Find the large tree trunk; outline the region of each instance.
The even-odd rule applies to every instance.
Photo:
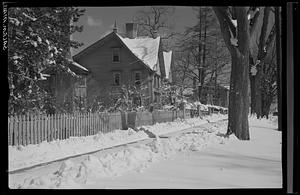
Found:
[[[250,94],[251,102],[250,106],[251,108],[251,114],[256,114],[257,118],[261,118],[262,114],[262,98],[261,93],[262,95],[261,81],[262,77],[262,73],[260,65],[257,66],[257,71],[256,75],[249,74],[250,80]],[[251,61],[252,59],[253,58],[248,59]],[[250,70],[250,67],[249,68]]]
[[[262,92],[261,85],[261,81],[262,77],[261,72],[258,67],[258,70],[257,75],[251,75],[250,78],[251,102],[251,114],[256,114],[256,115],[258,119],[262,117],[262,95],[261,97]]]
[[[218,8],[213,8],[218,18],[225,43],[231,54],[232,65],[231,69],[230,88],[228,116],[228,126],[227,135],[234,133],[238,139],[243,140],[250,140],[248,119],[249,109],[249,56],[250,52],[249,51],[250,35],[249,22],[247,18],[247,7],[235,7],[233,8],[235,12],[237,20],[237,28],[235,28],[231,21],[230,17],[232,17],[228,13],[228,7],[216,7]],[[238,46],[232,44],[231,40],[233,35],[237,40]],[[235,30],[237,30],[237,36],[235,36]]]
[[[262,90],[261,85],[262,73],[260,65],[258,65],[257,70],[257,74],[253,77],[255,77],[254,80],[255,96],[255,112],[257,116],[258,119],[261,118],[262,112]]]
[[[251,102],[250,100],[251,104],[250,103],[251,110],[251,114],[255,114],[255,102],[256,104],[255,97],[255,77],[251,75],[250,76],[250,88]]]
[[[249,82],[248,71],[248,65],[249,63],[248,58],[246,58],[236,50],[232,52],[232,68],[230,84],[231,83],[230,89],[229,104],[228,132],[226,133],[229,134],[234,133],[238,139],[246,140],[250,140],[248,120],[249,106],[249,91],[248,86]]]

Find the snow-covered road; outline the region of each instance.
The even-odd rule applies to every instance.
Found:
[[[229,139],[222,136],[226,131],[226,122],[214,123],[207,124],[200,128],[195,128],[187,132],[167,138],[162,138],[150,143],[116,149],[109,152],[83,156],[79,158],[65,161],[47,166],[47,170],[42,168],[19,174],[12,174],[9,178],[9,182],[10,188],[218,188],[251,187],[281,187],[281,133],[275,130],[276,126],[272,120],[258,120],[250,118],[250,127],[251,141],[240,141],[231,135]]]
[[[132,171],[119,177],[108,178],[104,178],[97,180],[90,184],[83,187],[87,188],[118,189],[134,189],[165,188],[172,189],[176,188],[185,189],[207,189],[230,188],[282,188],[281,147],[281,137],[280,132],[270,129],[251,126],[252,138],[254,140],[249,143],[236,140],[225,141],[224,144],[214,144],[202,150],[193,152],[178,153],[171,158],[152,165],[141,173],[140,172]]]

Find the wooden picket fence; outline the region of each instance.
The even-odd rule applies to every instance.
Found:
[[[63,140],[72,137],[87,136],[96,134],[99,132],[106,133],[118,129],[122,129],[121,113],[88,113],[84,114],[65,114],[43,115],[27,115],[8,117],[8,145],[19,145],[38,144],[44,141]],[[155,111],[153,112],[137,112],[135,119],[135,126],[150,125],[157,123],[174,121],[177,118],[190,118],[190,112],[176,111]]]
[[[38,144],[44,141],[62,140],[70,137],[94,135],[100,131],[104,133],[110,132],[115,129],[121,129],[121,117],[120,113],[88,113],[84,114],[65,114],[43,115],[26,115],[10,117],[8,119],[8,145],[19,145]]]

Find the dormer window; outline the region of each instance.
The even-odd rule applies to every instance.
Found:
[[[115,62],[120,62],[120,48],[113,48],[112,51],[112,61]]]

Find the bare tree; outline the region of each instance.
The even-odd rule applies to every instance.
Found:
[[[139,10],[136,15],[134,19],[134,22],[138,23],[139,27],[138,34],[140,36],[146,36],[155,37],[157,32],[158,33],[162,40],[164,49],[168,50],[171,46],[170,45],[170,41],[176,34],[174,31],[174,24],[173,24],[171,19],[173,14],[174,14],[175,8],[173,7],[151,6],[150,8],[146,9]]]
[[[216,23],[217,18],[214,14],[212,9],[208,7],[202,7],[193,9],[197,12],[198,23],[194,26],[190,27],[186,29],[185,33],[179,36],[178,37],[175,53],[178,57],[176,58],[175,67],[177,67],[176,73],[180,73],[181,78],[184,75],[184,79],[187,80],[188,78],[190,85],[193,81],[194,88],[198,85],[197,89],[195,88],[195,92],[197,92],[197,99],[201,101],[205,101],[205,97],[202,96],[202,87],[209,83],[214,77],[216,71],[221,75],[225,66],[230,63],[230,55],[221,36],[222,35],[218,26]],[[189,66],[186,65],[189,58]],[[218,37],[218,41],[216,44],[216,37]],[[207,78],[210,76],[210,79]],[[185,74],[181,74],[184,72]]]
[[[249,73],[250,78],[251,100],[251,113],[256,114],[258,118],[262,117],[262,81],[263,77],[262,68],[265,62],[265,59],[268,53],[275,38],[275,28],[274,15],[271,11],[272,7],[261,8],[257,8],[255,7],[251,9],[257,9],[258,12],[261,12],[258,22],[259,23],[257,31],[253,35],[250,42],[250,75]],[[262,27],[259,29],[260,25]]]
[[[231,55],[232,66],[231,67],[230,87],[228,120],[228,126],[227,135],[234,133],[238,139],[245,140],[250,140],[248,119],[249,105],[249,50],[251,34],[256,30],[257,22],[260,12],[256,12],[253,18],[251,28],[250,26],[248,17],[249,11],[249,7],[214,7],[213,9],[218,19],[225,43]]]

